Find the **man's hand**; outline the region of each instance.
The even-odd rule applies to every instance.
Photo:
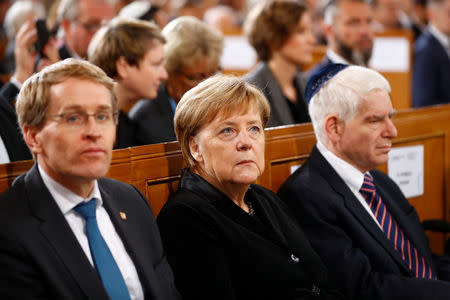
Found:
[[[38,37],[35,22],[30,19],[21,26],[16,36],[16,41],[14,53],[15,56],[16,68],[13,75],[21,84],[32,75],[35,70],[34,69],[35,61],[38,55],[34,48],[34,44],[36,43]],[[51,37],[46,44],[43,50],[44,57],[41,58],[36,69],[39,71],[46,66],[50,65],[60,60],[58,52],[57,43],[54,37]]]
[[[20,28],[16,36],[14,54],[16,67],[13,76],[16,79],[21,83],[22,83],[29,77],[33,74],[34,64],[37,54],[34,49],[34,44],[37,40],[37,31],[35,27],[34,21],[30,20],[24,23]]]

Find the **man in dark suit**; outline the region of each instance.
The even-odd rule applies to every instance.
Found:
[[[414,55],[412,91],[413,107],[419,107],[450,102],[450,19],[449,15],[450,11],[450,0],[430,0],[427,6],[429,18],[429,25],[421,36],[417,40],[414,45]]]
[[[100,69],[85,61],[69,59],[46,68],[26,81],[18,96],[16,103],[19,122],[27,144],[33,153],[36,163],[29,172],[19,177],[0,198],[0,299],[178,299],[171,270],[167,262],[153,214],[144,196],[133,186],[104,178],[110,164],[117,123],[117,102],[114,92],[114,82]]]
[[[287,179],[279,191],[279,196],[289,205],[313,246],[328,268],[331,278],[339,284],[349,299],[447,299],[450,294],[450,283],[444,281],[450,278],[448,258],[440,258],[433,256],[429,249],[428,241],[416,212],[394,182],[386,175],[373,169],[377,166],[387,162],[392,140],[398,133],[391,119],[395,113],[389,95],[390,87],[385,78],[375,71],[363,67],[331,64],[323,68],[307,83],[306,96],[311,99],[310,112],[316,136],[318,141],[306,163]]]
[[[331,1],[326,7],[324,13],[324,24],[328,47],[324,58],[319,64],[308,71],[308,75],[310,76],[323,65],[330,63],[337,63],[367,66],[372,54],[373,41],[374,37],[372,9],[369,3],[363,0],[339,0]]]
[[[30,51],[37,38],[36,30],[34,21],[26,21],[19,30],[16,36],[16,46],[14,50],[14,54],[16,63],[14,72],[9,82],[0,89],[0,134],[6,148],[9,157],[9,161],[27,160],[32,158],[31,153],[24,141],[20,130],[17,123],[17,117],[14,104],[18,93],[24,81],[33,74],[35,61],[37,53]],[[40,63],[47,66],[58,59],[43,58]],[[56,47],[53,40],[48,47],[43,51],[49,54]]]

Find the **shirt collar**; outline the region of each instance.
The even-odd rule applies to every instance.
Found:
[[[177,104],[173,98],[169,96],[169,102],[170,104],[174,114],[175,114],[176,110]]]
[[[444,48],[445,49],[449,49],[450,47],[450,38],[438,29],[432,24],[431,24],[427,27],[429,28],[429,32],[439,41]]]
[[[97,206],[102,205],[102,201],[101,194],[99,190],[97,180],[95,180],[93,190],[87,198],[83,198],[73,192],[54,180],[38,165],[38,168],[44,183],[47,188],[64,215],[69,212],[76,206],[82,202],[87,201],[93,198],[97,198]]]
[[[345,183],[352,189],[359,192],[359,191],[362,186],[364,179],[364,174],[347,162],[337,156],[331,151],[326,148],[319,140],[317,143],[317,147],[319,151],[330,164],[333,168],[338,174]]]
[[[332,50],[333,49],[328,48],[326,52],[326,56],[332,61],[330,62],[337,63],[346,64],[350,65],[352,63],[350,63],[345,59],[341,56]]]

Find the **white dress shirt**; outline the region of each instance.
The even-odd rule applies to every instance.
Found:
[[[382,231],[382,229],[366,201],[360,192],[359,192],[363,184],[364,180],[364,174],[350,164],[340,158],[330,151],[319,141],[318,141],[316,145],[319,151],[338,174],[361,204],[378,226]],[[370,173],[368,173],[370,177]]]
[[[109,248],[119,268],[129,292],[131,299],[144,300],[143,290],[134,264],[127,252],[122,241],[115,228],[107,212],[103,206],[103,201],[98,186],[98,182],[95,181],[94,189],[89,197],[84,199],[63,186],[54,180],[38,165],[38,168],[44,183],[60,209],[86,255],[93,267],[94,266],[86,233],[85,222],[84,218],[77,213],[73,208],[83,201],[86,202],[95,197],[96,199],[96,211],[97,221],[101,234]]]
[[[0,164],[2,164],[9,163],[10,161],[9,155],[7,151],[6,147],[2,138],[0,136]]]

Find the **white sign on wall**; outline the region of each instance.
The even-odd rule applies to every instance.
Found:
[[[417,145],[419,146],[397,147],[392,149],[389,154],[388,169],[388,174],[397,184],[407,198],[423,195],[424,191],[424,145]]]

